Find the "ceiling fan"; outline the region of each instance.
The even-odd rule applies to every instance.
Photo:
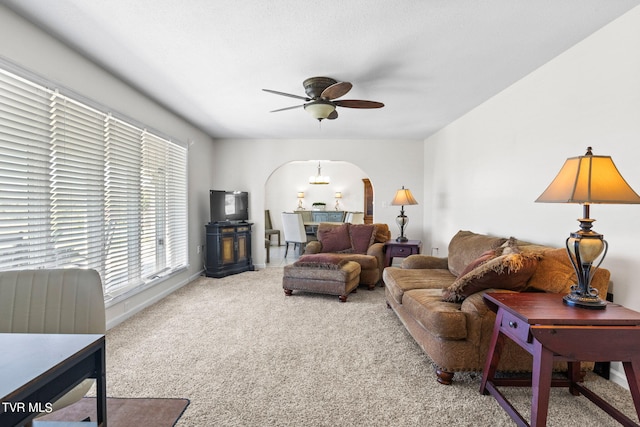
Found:
[[[352,87],[351,82],[339,82],[332,78],[324,77],[314,77],[304,80],[303,84],[307,96],[300,96],[268,89],[262,90],[279,95],[305,100],[305,104],[288,107],[271,111],[272,112],[278,112],[302,107],[315,118],[320,121],[324,119],[334,120],[339,116],[335,107],[358,108],[364,109],[377,108],[382,108],[384,104],[376,101],[358,100],[341,100],[337,99],[350,91]]]

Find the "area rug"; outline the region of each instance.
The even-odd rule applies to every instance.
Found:
[[[173,427],[190,403],[188,399],[154,398],[107,398],[107,422],[110,427],[132,427],[136,426]],[[92,421],[96,422],[96,399],[92,397],[86,397],[69,406],[39,418],[42,421],[82,421],[88,418]],[[38,422],[34,422],[34,427],[38,426]]]

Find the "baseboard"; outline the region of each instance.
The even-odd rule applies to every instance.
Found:
[[[137,304],[133,305],[130,302],[133,298],[129,301],[125,300],[118,303],[117,305],[123,304],[121,305],[127,308],[120,314],[108,319],[106,326],[107,330],[112,328],[123,322],[144,309],[154,304],[194,280],[203,275],[204,270],[200,270],[186,279],[175,284],[157,293],[152,295],[147,299]]]
[[[610,370],[610,381],[615,383],[628,390],[629,390],[629,386],[627,381],[626,374],[624,374],[624,370],[620,362],[612,362]]]

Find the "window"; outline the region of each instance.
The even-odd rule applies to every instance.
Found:
[[[0,269],[51,268],[75,267],[96,269],[102,276],[106,301],[187,266],[187,151],[185,147],[155,133],[4,70],[0,70]]]

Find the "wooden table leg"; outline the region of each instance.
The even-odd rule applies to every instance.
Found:
[[[581,393],[573,386],[577,383],[580,382],[582,378],[581,369],[581,365],[579,361],[567,361],[568,367],[569,391],[572,395],[577,396]]]
[[[385,254],[385,267],[390,267],[392,264],[391,250],[389,249],[388,248]]]
[[[624,368],[628,383],[629,387],[633,400],[637,415],[640,419],[640,359],[636,359],[629,362],[622,362]]]
[[[107,427],[107,411],[106,380],[106,362],[105,358],[106,354],[104,337],[103,337],[101,346],[94,356],[96,372],[96,395],[97,417],[97,427]]]
[[[499,310],[497,314],[491,339],[489,346],[484,368],[483,373],[480,390],[480,393],[485,395],[489,394],[486,388],[487,381],[492,381],[494,378],[504,344],[504,337],[500,330],[501,323],[503,315],[502,310]]]
[[[547,349],[538,341],[534,339],[533,346],[533,359],[532,388],[531,427],[542,427],[546,426],[551,385],[553,360],[553,353]]]

